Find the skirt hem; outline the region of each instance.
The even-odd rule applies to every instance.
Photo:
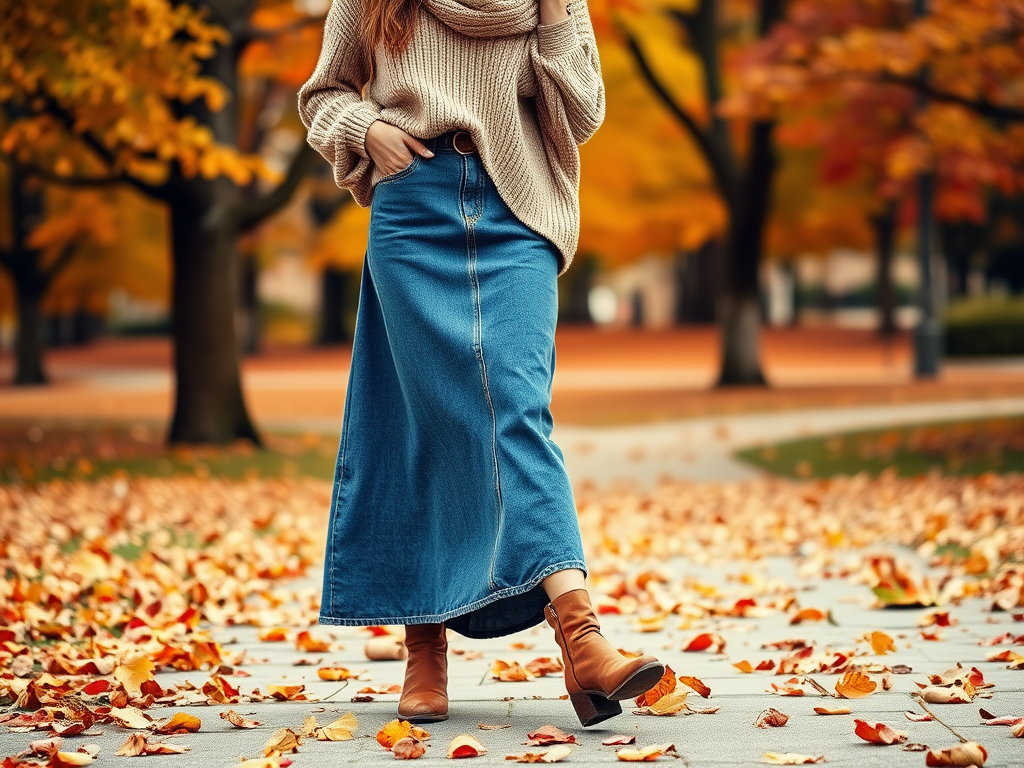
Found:
[[[317,617],[320,625],[354,626],[405,625],[436,623],[440,623],[461,615],[474,611],[502,599],[522,594],[534,589],[544,578],[557,571],[575,568],[587,573],[586,565],[584,561],[574,559],[549,565],[526,583],[513,587],[504,588],[466,606],[453,609],[443,613],[400,617],[358,618],[342,618],[321,614]]]

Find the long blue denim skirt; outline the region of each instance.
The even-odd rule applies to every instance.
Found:
[[[410,166],[379,181],[375,186],[329,521],[320,623],[339,625],[443,623],[467,637],[498,637],[541,623],[547,598],[540,581],[557,570],[586,567],[574,499],[560,449],[551,439],[550,395],[555,359],[558,253],[553,243],[518,220],[496,190],[478,155],[464,155],[434,139],[428,139],[434,158],[415,157]]]

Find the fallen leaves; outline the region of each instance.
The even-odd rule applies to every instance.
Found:
[[[930,749],[926,755],[926,766],[932,767],[945,766],[984,766],[987,756],[987,752],[984,747],[975,742],[965,742],[946,749]]]
[[[865,697],[874,692],[877,688],[877,684],[867,675],[858,671],[849,671],[836,684],[835,689],[840,697],[850,699],[857,699]]]
[[[888,745],[905,743],[910,736],[907,732],[895,729],[883,723],[877,723],[872,725],[865,721],[855,718],[855,734],[862,739],[870,743]]]
[[[678,676],[678,682],[690,688],[697,693],[703,698],[709,698],[711,694],[711,688],[698,678],[691,676]]]
[[[505,759],[523,763],[548,763],[561,762],[573,752],[572,748],[564,745],[560,745],[538,752],[527,752],[519,754],[512,754],[506,755]]]
[[[639,749],[630,748],[626,747],[616,751],[617,760],[629,762],[647,762],[656,761],[659,757],[666,756],[678,757],[674,744],[667,743],[665,744],[655,744]]]
[[[156,725],[155,732],[161,734],[178,734],[193,733],[199,731],[201,727],[201,722],[199,718],[187,713],[182,712],[178,712],[167,720]]]
[[[285,754],[297,752],[301,743],[302,736],[289,728],[281,728],[274,732],[264,746],[264,757],[271,757],[281,756]]]
[[[564,732],[560,729],[552,725],[545,725],[535,731],[527,733],[526,746],[542,746],[552,744],[565,744],[569,743],[574,744],[578,743],[575,736]]]
[[[877,655],[882,655],[897,651],[894,639],[889,635],[880,631],[874,631],[868,634],[866,638],[870,645],[873,652]]]
[[[755,720],[754,725],[759,728],[778,727],[784,726],[790,720],[789,716],[782,712],[773,708],[769,708],[761,712],[757,719]]]
[[[825,763],[825,756],[814,757],[795,753],[783,753],[767,752],[763,755],[762,762],[773,765],[795,765]]]
[[[163,754],[179,754],[191,750],[188,745],[174,745],[162,742],[149,741],[144,733],[132,733],[114,755],[127,757]]]
[[[220,713],[220,717],[224,719],[237,728],[248,729],[259,727],[263,723],[245,718],[233,710],[229,709]]]
[[[319,741],[343,741],[352,739],[354,731],[358,726],[355,716],[351,713],[347,713],[326,725],[319,725],[314,715],[309,715],[303,723],[302,736],[311,737]]]
[[[470,734],[460,734],[451,741],[448,747],[447,754],[448,758],[453,759],[481,756],[487,752],[486,747]]]
[[[412,724],[405,720],[395,719],[385,724],[380,730],[376,736],[377,742],[386,749],[392,749],[395,743],[401,739],[410,736],[424,741],[429,740],[430,734],[421,728]]]
[[[491,678],[506,682],[525,682],[533,679],[534,675],[529,672],[516,661],[510,663],[499,659],[494,662],[491,669]]]
[[[844,707],[840,708],[833,708],[821,706],[817,706],[812,709],[816,714],[826,716],[851,714],[852,710]]]
[[[426,753],[427,745],[421,740],[412,736],[405,736],[397,741],[393,746],[391,751],[394,755],[395,759],[418,759]]]
[[[712,633],[700,633],[681,649],[685,652],[700,652],[709,650],[715,653],[721,653],[724,649],[726,645],[726,641],[720,635]]]

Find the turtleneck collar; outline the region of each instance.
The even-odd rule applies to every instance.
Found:
[[[528,32],[537,26],[539,19],[539,9],[537,0],[423,0],[423,4],[444,24],[465,35],[479,38],[512,36]]]

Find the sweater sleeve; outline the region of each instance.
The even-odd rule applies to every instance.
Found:
[[[342,187],[351,187],[369,171],[372,164],[364,144],[366,132],[371,123],[380,117],[381,111],[377,104],[360,96],[368,77],[358,38],[361,0],[333,0],[325,24],[322,48],[314,72],[298,92],[298,108],[301,120],[308,130],[307,142],[333,165],[336,183]]]
[[[586,0],[569,0],[569,17],[556,23],[536,26],[537,40],[536,53],[532,54],[533,66],[543,98],[546,119],[565,119],[577,145],[584,144],[597,130],[605,118],[605,90],[596,40]]]

